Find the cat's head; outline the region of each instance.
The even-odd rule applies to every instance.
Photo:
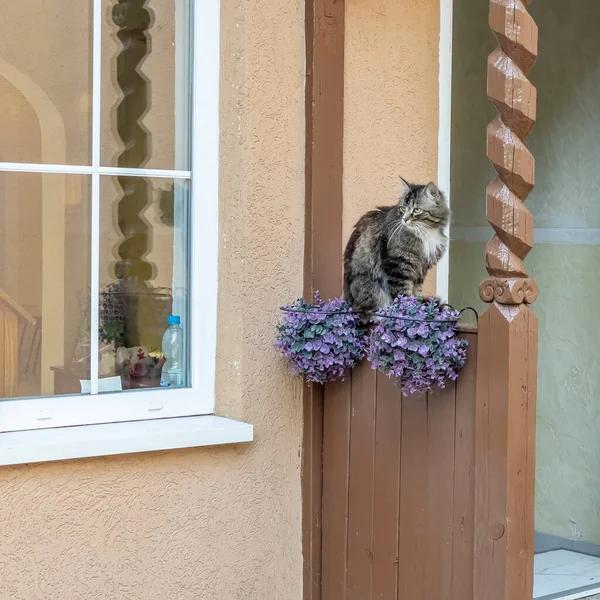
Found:
[[[399,191],[399,200],[395,208],[398,216],[406,226],[426,226],[433,229],[444,229],[449,222],[450,212],[445,196],[432,181],[426,185],[413,185],[400,178]]]

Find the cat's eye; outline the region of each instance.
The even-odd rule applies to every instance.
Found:
[[[404,214],[406,210],[406,208],[404,207],[399,207],[398,209],[400,213]]]
[[[418,208],[414,208],[413,210],[413,214],[417,215],[422,213],[423,212],[422,209]]]

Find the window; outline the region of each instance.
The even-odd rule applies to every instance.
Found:
[[[2,106],[0,152],[0,432],[206,414],[214,411],[218,228],[219,0],[93,0],[63,7],[54,3],[22,4],[0,22],[0,102]],[[182,387],[161,387],[161,340],[169,315],[180,316],[184,342]]]

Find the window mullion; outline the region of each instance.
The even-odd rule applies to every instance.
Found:
[[[190,80],[190,29],[191,23],[190,6],[187,0],[175,0],[175,133],[177,142],[175,146],[175,169],[190,168],[190,144],[181,142],[187,139],[187,131],[190,121],[190,96],[188,92]],[[174,189],[174,218],[172,291],[173,295],[173,314],[190,317],[189,311],[190,307],[188,300],[190,275],[189,270],[191,263],[187,261],[190,239],[188,234],[189,222],[189,196],[181,185],[175,182]],[[185,337],[184,370],[189,373],[190,361],[189,323],[185,323],[188,333]]]
[[[100,177],[99,173],[93,173],[92,179],[91,242],[91,266],[90,313],[90,366],[91,394],[94,395],[98,393],[98,373],[99,365],[98,361],[99,341],[98,330],[99,332],[99,279],[100,275],[99,271],[100,259]]]
[[[100,222],[100,203],[101,185],[99,172],[101,157],[101,97],[102,93],[101,70],[102,40],[102,0],[93,0],[93,35],[92,126],[92,165],[93,169],[92,180],[91,225],[91,277],[90,300],[90,365],[91,395],[98,394],[98,358],[99,340],[98,336],[99,326],[99,309]]]

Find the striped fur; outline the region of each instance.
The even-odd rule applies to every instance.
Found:
[[[421,295],[423,282],[429,269],[437,263],[445,252],[447,245],[445,230],[449,220],[450,212],[444,196],[433,183],[422,185],[411,185],[401,179],[399,201],[395,206],[378,208],[368,212],[357,222],[348,242],[344,254],[344,296],[357,312],[374,312],[390,304],[397,295]]]

